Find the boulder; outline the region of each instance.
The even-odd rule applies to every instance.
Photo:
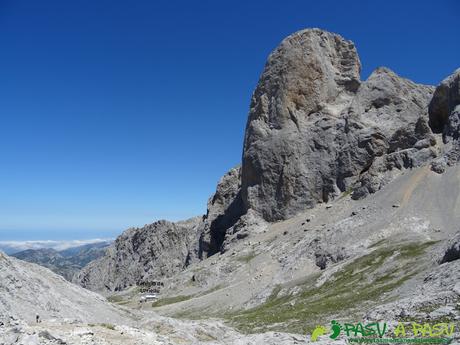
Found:
[[[438,260],[440,264],[446,263],[447,262],[451,262],[460,259],[460,233],[457,233],[453,238],[448,241],[441,252],[441,258]]]

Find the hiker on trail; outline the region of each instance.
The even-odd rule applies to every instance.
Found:
[[[36,323],[39,323],[40,321],[40,317],[37,313],[36,318]]]

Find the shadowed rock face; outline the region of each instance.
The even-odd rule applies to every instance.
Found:
[[[440,264],[453,261],[458,260],[460,259],[460,233],[458,233],[444,246],[443,251],[443,253],[441,258],[439,261]]]
[[[440,159],[434,162],[432,166],[434,171],[443,172],[446,166],[454,164],[458,162],[460,158],[460,145],[459,141],[460,131],[460,68],[454,74],[443,80],[436,90],[429,106],[429,112],[430,124],[434,131],[442,133],[443,137],[443,141],[445,145],[443,155]]]
[[[215,194],[208,201],[207,213],[201,225],[201,235],[199,247],[199,257],[203,258],[214,254],[221,250],[228,229],[232,227],[239,219],[243,213],[243,207],[241,195],[241,167],[239,166],[232,169],[222,177],[217,186]]]
[[[433,129],[433,131],[441,133],[445,130],[445,126],[449,124],[449,118],[452,112],[454,112],[460,103],[460,69],[453,74],[441,82],[441,84],[437,87],[429,106],[429,113],[430,125]],[[449,135],[449,132],[445,134]]]
[[[286,38],[270,56],[252,98],[244,144],[242,170],[242,199],[246,210],[254,210],[266,220],[271,221],[286,219],[307,208],[314,207],[317,203],[330,201],[349,189],[355,189],[354,198],[360,198],[379,189],[386,180],[385,173],[394,168],[405,168],[417,166],[434,157],[436,153],[430,148],[436,143],[428,125],[427,108],[434,88],[413,83],[384,68],[379,68],[362,84],[359,79],[360,63],[354,44],[341,36],[316,29],[311,29],[298,32]]]

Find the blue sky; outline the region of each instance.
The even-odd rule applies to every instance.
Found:
[[[243,136],[250,96],[269,53],[288,34],[306,27],[318,27],[337,32],[356,43],[363,65],[363,79],[378,66],[385,65],[401,75],[422,83],[436,84],[460,65],[460,6],[457,0],[432,1],[188,1],[0,0],[0,111],[2,122],[0,129],[0,240],[75,239],[113,236],[129,226],[138,226],[162,218],[176,220],[205,212],[206,203],[221,175],[240,161]]]

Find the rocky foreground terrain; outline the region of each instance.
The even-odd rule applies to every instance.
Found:
[[[307,29],[289,36],[271,53],[252,97],[243,148],[242,163],[223,176],[209,201],[207,215],[176,223],[162,221],[140,228],[128,229],[112,244],[105,255],[86,266],[73,280],[76,284],[106,296],[113,304],[109,304],[96,295],[68,283],[64,286],[103,304],[100,314],[89,311],[78,320],[65,322],[60,312],[43,313],[43,324],[29,324],[21,299],[37,293],[9,284],[1,285],[0,298],[7,293],[18,298],[0,310],[5,316],[3,332],[10,337],[16,330],[43,339],[42,332],[48,332],[65,343],[84,343],[77,334],[84,333],[88,342],[107,344],[128,343],[243,344],[292,344],[309,343],[312,329],[317,325],[327,325],[333,320],[357,322],[361,320],[376,321],[458,322],[460,315],[460,167],[457,163],[460,156],[460,69],[455,72],[436,87],[416,84],[383,67],[376,70],[364,82],[360,78],[360,61],[353,43],[338,35],[315,29]],[[139,304],[139,286],[157,280],[164,282],[158,301]],[[12,263],[18,262],[3,256],[0,274]],[[53,289],[55,281],[43,273],[43,284]],[[104,319],[108,312],[116,314],[110,322]],[[33,309],[38,311],[48,304],[40,303]],[[318,344],[330,344],[326,336]],[[11,343],[23,341],[13,335]],[[346,343],[340,337],[334,344]]]
[[[47,345],[80,344],[121,344],[137,344],[154,345],[215,343],[216,344],[268,344],[289,343],[300,341],[298,336],[280,333],[269,333],[250,336],[243,335],[217,321],[202,322],[182,321],[159,316],[154,312],[131,310],[110,304],[101,296],[72,284],[45,268],[0,254],[0,344]],[[36,322],[37,314],[40,318],[40,322]]]

